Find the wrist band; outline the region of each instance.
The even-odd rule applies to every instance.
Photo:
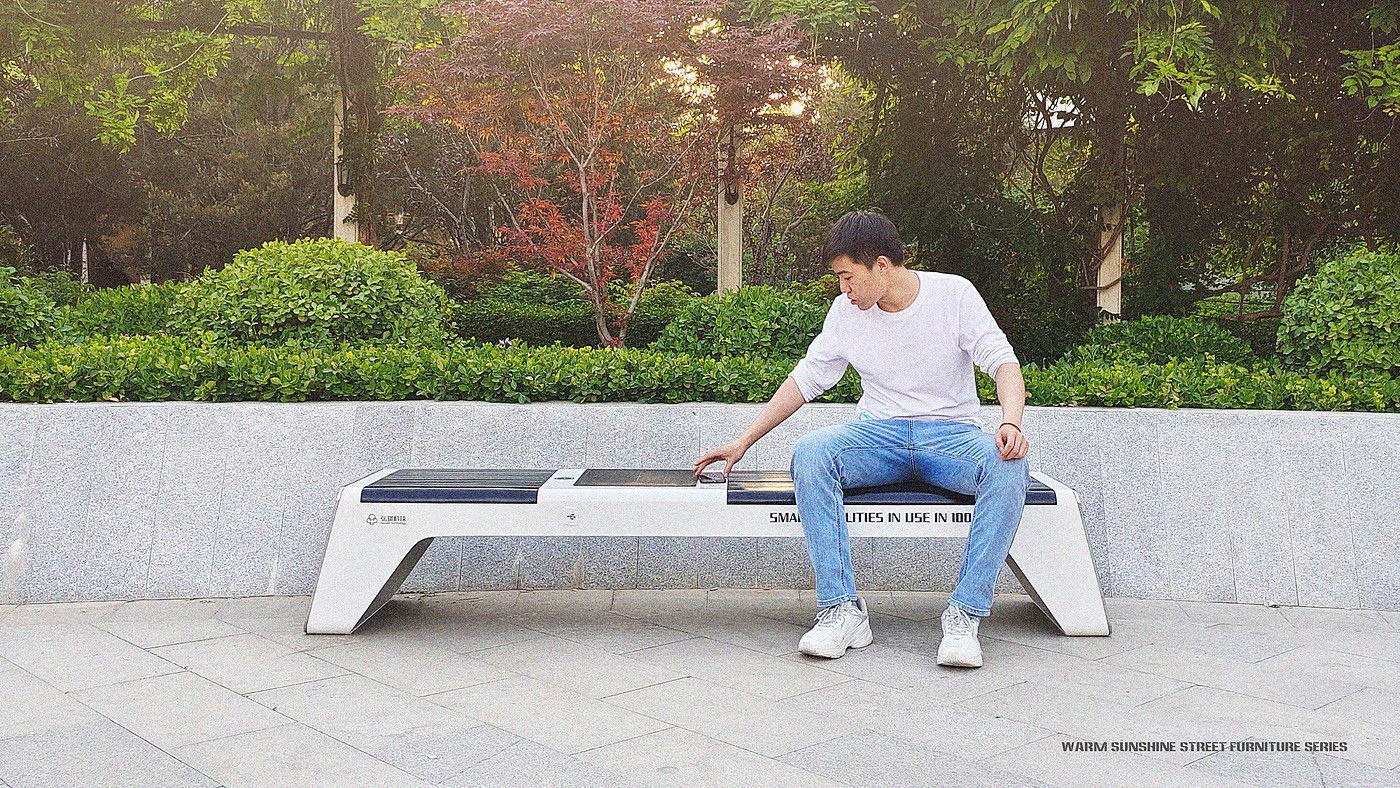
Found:
[[[1002,422],[1001,426],[1011,426],[1021,433],[1024,434],[1020,426],[1014,423],[1010,422]]]

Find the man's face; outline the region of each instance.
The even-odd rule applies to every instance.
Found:
[[[892,266],[889,259],[883,255],[877,257],[873,267],[869,268],[844,255],[831,261],[831,270],[839,279],[842,293],[855,305],[863,311],[869,309],[887,293],[889,286],[888,275]]]

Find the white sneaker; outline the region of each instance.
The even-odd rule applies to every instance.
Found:
[[[937,654],[937,664],[947,666],[972,667],[981,667],[983,663],[982,653],[977,633],[981,618],[969,614],[950,604],[941,616],[942,635]]]
[[[814,627],[801,638],[798,651],[805,654],[830,658],[843,657],[848,648],[862,648],[874,641],[864,600],[858,599],[822,609],[816,617]]]

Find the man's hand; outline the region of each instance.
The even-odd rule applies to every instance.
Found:
[[[1020,429],[1011,424],[1002,424],[997,431],[995,436],[996,446],[1003,460],[1019,459],[1025,457],[1029,448],[1029,443]]]
[[[698,476],[706,467],[715,462],[722,461],[726,463],[723,473],[727,477],[735,464],[743,457],[747,449],[741,442],[736,441],[716,448],[705,454],[696,463],[694,473]]]

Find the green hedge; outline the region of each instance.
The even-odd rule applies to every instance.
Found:
[[[1067,352],[1062,360],[1070,362],[1092,362],[1162,364],[1175,360],[1204,359],[1208,357],[1219,363],[1251,364],[1257,360],[1248,342],[1207,320],[1189,317],[1156,316],[1098,325],[1090,329],[1083,343]]]
[[[597,346],[599,341],[592,304],[581,296],[581,288],[563,277],[519,269],[506,271],[501,282],[483,290],[479,297],[455,302],[452,331],[461,338],[493,343],[509,340],[534,345],[559,343],[571,347]],[[644,291],[628,330],[627,343],[629,347],[643,347],[655,341],[669,323],[699,296],[679,282],[656,282]],[[630,285],[616,283],[609,288],[609,300],[618,313],[627,308],[632,290]]]
[[[24,277],[16,276],[16,268],[0,266],[0,342],[23,344],[38,342],[50,332],[58,309],[54,300]]]
[[[1392,247],[1372,252],[1361,246],[1331,257],[1320,264],[1316,273],[1301,280],[1286,300],[1278,333],[1278,352],[1285,363],[1302,370],[1400,375],[1400,248]]]
[[[0,400],[26,402],[125,400],[285,401],[426,399],[521,402],[554,400],[664,402],[766,402],[792,368],[792,360],[740,356],[716,360],[637,349],[568,348],[559,346],[506,348],[455,341],[437,349],[364,344],[320,350],[297,343],[273,346],[228,346],[207,333],[198,337],[119,338],[75,344],[45,343],[37,347],[0,346]],[[1264,365],[1250,367],[1188,359],[1159,365],[1065,363],[1025,370],[1032,404],[1178,408],[1183,407],[1400,411],[1400,380],[1379,376],[1367,378],[1315,377]],[[851,372],[823,400],[852,402],[860,395],[857,377]],[[979,391],[985,402],[994,402],[992,381],[979,375]]]
[[[797,358],[803,356],[812,340],[819,333],[830,305],[830,300],[822,301],[813,287],[781,289],[767,286],[748,286],[726,295],[714,294],[698,299],[677,316],[653,344],[655,350],[711,357],[754,355],[775,358]]]
[[[60,309],[55,322],[55,335],[72,341],[79,341],[88,337],[121,335],[128,336],[153,336],[169,333],[171,323],[171,311],[184,284],[172,281],[158,284],[144,285],[132,285],[94,290],[81,296],[77,301]]]
[[[404,255],[334,239],[305,239],[290,243],[275,241],[238,253],[231,264],[220,270],[211,270],[181,289],[171,311],[171,329],[184,335],[207,331],[231,343],[276,343],[294,340],[308,345],[330,347],[345,340],[433,346],[446,342],[450,303],[443,288],[426,280]]]

